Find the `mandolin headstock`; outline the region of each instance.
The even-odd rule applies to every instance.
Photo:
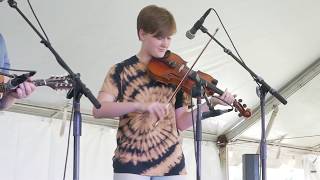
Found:
[[[71,76],[51,76],[51,77],[47,79],[41,79],[32,81],[34,82],[36,86],[47,86],[55,90],[69,90],[73,87],[72,80],[70,77]]]

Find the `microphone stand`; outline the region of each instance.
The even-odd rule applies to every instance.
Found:
[[[286,105],[287,101],[274,89],[264,81],[262,77],[259,76],[255,73],[243,62],[228,49],[222,45],[219,41],[212,36],[205,27],[201,25],[200,30],[204,33],[206,34],[213,40],[221,47],[222,47],[225,53],[229,55],[240,64],[243,68],[247,70],[256,82],[258,84],[257,91],[257,95],[258,95],[260,99],[261,117],[261,133],[260,150],[261,172],[262,176],[262,180],[266,180],[266,161],[267,153],[265,129],[265,100],[267,93],[269,93],[279,100],[282,104]]]
[[[201,120],[203,119],[205,113],[206,113],[205,117],[212,117],[216,116],[221,115],[221,114],[214,112],[214,109],[210,107],[208,100],[204,95],[209,108],[209,114],[208,112],[202,113],[200,109],[202,95],[204,91],[204,87],[208,84],[202,80],[201,79],[197,73],[194,72],[188,76],[190,78],[195,81],[195,85],[192,89],[192,95],[190,96],[198,98],[197,99],[197,116],[196,120],[195,141],[195,146],[196,172],[196,176],[197,180],[201,180],[201,152],[202,132],[202,124]],[[181,84],[187,75],[190,73],[194,66],[196,64],[206,48],[207,48],[212,39],[210,39],[200,53],[196,60],[185,75],[182,80],[179,84],[178,87],[182,85]],[[215,90],[215,92],[222,94],[223,92],[214,86],[210,87]],[[214,32],[213,36],[217,33],[218,29],[216,29],[215,34]]]
[[[218,116],[222,114],[215,110],[210,104],[205,94],[204,96],[207,104],[209,108],[209,112],[201,112],[200,108],[202,96],[202,92],[204,91],[204,84],[201,80],[198,74],[196,74],[194,78],[192,78],[196,83],[194,87],[192,89],[192,97],[196,97],[197,101],[197,113],[196,124],[195,137],[196,145],[195,149],[196,161],[196,176],[197,180],[201,180],[201,152],[202,132],[202,120],[205,119],[209,117],[213,117]]]
[[[87,97],[96,108],[100,108],[101,105],[91,92],[80,79],[80,74],[75,74],[64,61],[51,45],[49,41],[46,40],[34,26],[27,18],[17,6],[17,2],[13,0],[8,0],[9,6],[17,10],[17,11],[30,26],[34,31],[40,38],[41,40],[40,42],[46,46],[51,52],[55,57],[57,61],[69,74],[73,81],[73,87],[68,93],[67,98],[73,98],[73,125],[74,147],[74,153],[73,176],[73,180],[79,180],[79,171],[80,149],[81,124],[82,122],[80,108],[80,99],[83,94]]]
[[[192,91],[192,96],[197,98],[197,114],[196,123],[195,138],[196,144],[195,148],[196,152],[195,151],[196,157],[196,176],[197,180],[201,180],[201,151],[202,133],[202,124],[201,119],[202,121],[202,116],[200,107],[201,103],[201,99],[202,85],[200,79],[198,75],[196,75],[195,81],[196,83]]]

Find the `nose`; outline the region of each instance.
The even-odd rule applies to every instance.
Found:
[[[170,41],[172,41],[168,38],[163,38],[161,45],[161,46],[166,48],[170,45]]]

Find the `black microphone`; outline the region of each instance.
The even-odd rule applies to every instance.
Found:
[[[29,77],[33,76],[36,72],[34,71],[30,71],[32,72],[27,73],[17,76],[12,79],[11,79],[6,83],[5,84],[5,91],[8,91],[16,89],[18,85],[26,81]]]
[[[210,13],[211,9],[212,8],[208,9],[200,19],[195,23],[191,29],[186,32],[186,37],[190,39],[193,39],[194,38],[196,33],[200,28],[204,22],[209,13]]]
[[[221,109],[215,110],[216,109],[212,110],[211,110],[207,112],[203,112],[202,115],[202,119],[206,119],[206,118],[218,116],[228,112],[232,111],[232,109],[220,110]]]

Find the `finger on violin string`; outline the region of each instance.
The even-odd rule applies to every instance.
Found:
[[[225,97],[226,99],[226,100],[230,101],[234,99],[233,95],[232,94],[228,92]]]
[[[223,94],[225,96],[227,96],[229,93],[228,88],[226,88]]]
[[[236,95],[232,95],[228,90],[227,88],[222,95],[220,97],[223,101],[224,99],[224,102],[229,104],[229,105],[233,103],[235,99]]]
[[[224,105],[225,106],[230,105],[228,101],[228,98],[226,94],[224,97],[220,96],[215,97],[216,104]]]

